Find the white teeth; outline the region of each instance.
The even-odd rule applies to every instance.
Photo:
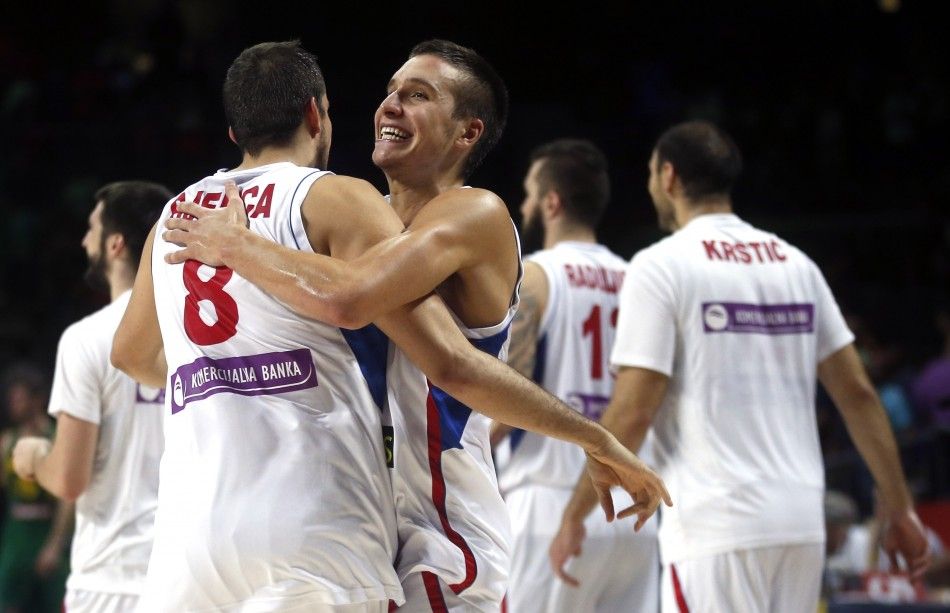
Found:
[[[401,140],[409,138],[409,134],[395,127],[388,126],[380,128],[380,140]]]

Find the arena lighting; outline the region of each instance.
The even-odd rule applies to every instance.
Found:
[[[878,4],[881,11],[887,13],[895,13],[899,11],[901,7],[901,0],[878,0]]]

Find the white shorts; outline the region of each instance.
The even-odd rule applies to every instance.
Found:
[[[625,613],[657,613],[659,606],[659,582],[660,568],[656,529],[656,518],[652,518],[637,534],[633,529],[634,521],[630,519],[607,523],[600,509],[596,509],[585,521],[586,536],[581,555],[569,561],[565,570],[580,581],[580,586],[572,587],[554,576],[548,556],[549,546],[559,526],[562,513],[572,494],[570,489],[531,485],[517,488],[506,496],[513,531],[512,566],[506,602],[508,613],[611,613],[621,611]],[[629,496],[615,493],[615,508],[624,508],[630,504]]]
[[[824,562],[824,543],[773,546],[735,551],[664,565],[661,591],[662,613],[694,613],[732,611],[747,613],[813,613],[817,610]]]
[[[461,596],[455,594],[446,582],[433,573],[429,572],[411,573],[402,583],[404,593],[406,601],[401,607],[389,609],[403,613],[499,613],[501,606],[501,602],[476,602],[466,596],[466,592]]]
[[[128,594],[100,592],[81,590],[67,589],[64,602],[64,613],[130,613],[134,611],[139,599],[138,594]]]

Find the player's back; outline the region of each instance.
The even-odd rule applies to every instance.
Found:
[[[618,309],[618,297],[627,262],[600,244],[565,241],[529,256],[526,260],[539,266],[544,273],[548,286],[547,304],[539,326],[533,378],[540,385],[590,419],[598,421],[611,395],[614,382],[609,370],[609,353],[614,341]],[[507,439],[508,449],[499,449],[499,483],[504,494],[521,485],[535,484],[572,489],[585,462],[583,450],[567,442],[515,429]]]
[[[190,260],[182,266],[165,265],[163,255],[177,248],[157,237],[153,254],[155,295],[169,371],[165,426],[166,451],[162,461],[155,549],[149,570],[148,595],[157,609],[221,608],[240,602],[274,608],[401,598],[392,563],[395,550],[395,524],[392,494],[382,443],[380,412],[383,405],[387,340],[372,327],[349,332],[302,318],[227,268],[210,268]],[[283,245],[299,249],[311,249],[299,210],[312,183],[327,173],[285,162],[247,170],[220,172],[189,187],[176,200],[224,207],[224,181],[233,179],[246,202],[251,230]],[[174,200],[166,209],[161,221],[177,213]]]
[[[63,334],[57,354],[57,367],[50,398],[50,413],[55,416],[66,414],[99,426],[91,480],[76,502],[76,523],[72,542],[68,586],[72,590],[139,595],[142,590],[152,545],[157,499],[159,463],[163,451],[161,391],[141,386],[108,363],[113,337],[127,306],[131,292],[125,292],[107,306],[71,325]]]
[[[672,366],[670,389],[654,422],[658,467],[678,503],[665,511],[660,533],[665,561],[746,547],[792,542],[817,542],[823,538],[822,504],[823,474],[815,417],[814,400],[817,362],[852,340],[820,271],[804,254],[773,234],[756,229],[732,214],[700,216],[670,237],[636,255],[627,274],[628,283],[638,274],[641,281],[629,291],[650,292],[657,303],[673,309],[676,331],[646,332],[660,340],[669,335],[669,348]],[[623,356],[634,363],[643,363],[635,356]]]

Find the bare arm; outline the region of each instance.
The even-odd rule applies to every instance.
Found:
[[[114,366],[145,385],[161,389],[165,387],[167,375],[167,364],[156,309],[151,264],[153,243],[156,230],[154,227],[146,240],[129,303],[114,337],[110,360]]]
[[[70,502],[76,500],[85,490],[91,479],[99,428],[98,425],[61,413],[57,421],[55,440],[51,443],[48,439],[37,437],[27,437],[18,441],[14,450],[14,469],[21,478],[34,479],[45,489],[59,498]]]
[[[524,273],[520,293],[520,305],[513,321],[507,363],[525,377],[532,378],[535,367],[537,345],[541,320],[547,306],[549,288],[547,278],[540,266],[527,261],[524,265]],[[512,431],[514,427],[493,419],[490,435],[490,442],[493,448]]]
[[[850,436],[873,476],[885,510],[884,547],[891,555],[899,551],[908,563],[915,578],[921,578],[929,562],[929,552],[923,528],[913,510],[913,505],[901,464],[896,443],[886,414],[853,345],[849,344],[825,359],[818,365],[818,377],[839,410]]]
[[[639,450],[657,411],[661,405],[668,386],[669,378],[663,374],[647,369],[632,367],[623,367],[618,374],[612,398],[601,420],[602,425],[617,437],[622,444],[632,451]],[[580,479],[568,504],[563,513],[561,526],[550,547],[549,555],[556,574],[563,580],[572,585],[578,585],[577,580],[566,573],[564,567],[568,559],[579,554],[584,535],[584,520],[597,504],[598,496],[587,479]],[[643,521],[639,521],[635,529],[642,527]]]
[[[66,546],[73,528],[75,513],[75,503],[63,500],[58,501],[51,529],[43,546],[37,556],[34,567],[37,574],[42,577],[49,577],[59,566]]]
[[[228,223],[225,213],[186,203],[179,204],[179,210],[197,219],[172,219],[167,222],[166,240],[184,245],[184,249],[167,257],[172,264],[193,258],[211,265],[223,264],[276,297],[302,315],[341,327],[354,328],[362,327],[395,308],[425,296],[451,275],[479,260],[478,253],[494,247],[483,242],[510,237],[510,220],[504,204],[491,192],[470,189],[449,191],[430,201],[414,220],[411,229],[382,241],[348,262],[316,253],[301,252],[277,245],[247,230],[240,224]],[[315,182],[310,191],[313,198],[345,200],[351,205],[361,197],[361,182],[348,177],[328,176]],[[244,208],[236,188],[228,187],[229,208]],[[489,228],[479,233],[469,232],[472,227]]]
[[[638,514],[640,526],[662,502],[672,504],[661,480],[602,427],[571,408],[497,359],[477,349],[464,338],[447,311],[435,295],[413,305],[401,308],[382,318],[377,324],[428,377],[432,383],[479,412],[500,422],[579,445],[588,455],[588,479],[584,478],[601,503],[609,520],[614,517],[610,488],[618,484],[637,499],[637,505],[620,512],[619,517]]]

